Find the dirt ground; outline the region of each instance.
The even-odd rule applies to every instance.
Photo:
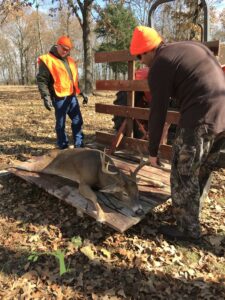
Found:
[[[0,299],[60,299],[91,299],[95,300],[120,299],[221,299],[225,299],[225,260],[224,256],[225,238],[225,168],[215,172],[209,196],[203,208],[202,219],[202,227],[206,235],[201,243],[179,242],[171,242],[156,232],[161,223],[171,220],[171,205],[170,201],[158,207],[141,222],[124,233],[120,234],[88,217],[82,218],[76,215],[76,210],[36,187],[12,175],[0,176]],[[55,147],[54,118],[53,112],[45,110],[39,97],[36,87],[22,87],[0,86],[0,170],[4,170],[14,159],[26,160],[32,156],[40,155]],[[114,99],[113,93],[90,97],[88,106],[81,106],[84,120],[84,130],[86,141],[95,141],[95,130],[113,131],[111,117],[107,115],[96,115],[94,109],[96,102],[112,103]],[[67,130],[70,134],[70,125],[68,121]]]

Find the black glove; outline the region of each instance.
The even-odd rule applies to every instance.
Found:
[[[87,96],[83,96],[83,103],[82,101],[83,105],[88,104],[88,97]]]
[[[80,96],[84,97],[83,98],[83,100],[82,104],[84,105],[88,103],[88,98],[83,91],[82,93],[81,91]]]
[[[43,101],[44,105],[47,110],[51,111],[52,106],[52,102],[50,98],[48,97],[50,96],[45,96],[43,99]]]

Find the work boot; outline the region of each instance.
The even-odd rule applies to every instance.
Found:
[[[84,148],[85,146],[83,142],[82,143],[78,145],[74,145],[74,148]]]
[[[61,150],[67,149],[69,147],[68,144],[66,144],[60,147],[58,148]]]
[[[166,237],[171,240],[192,241],[200,241],[201,237],[201,234],[198,232],[191,232],[191,233],[187,230],[183,229],[183,231],[179,226],[175,225],[164,225],[158,228],[158,232],[162,234]]]

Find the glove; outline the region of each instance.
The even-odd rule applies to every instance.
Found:
[[[43,99],[43,101],[44,105],[47,110],[51,111],[52,106],[52,102],[50,98],[48,97],[50,96],[45,96]]]
[[[84,105],[88,103],[88,97],[83,93],[85,92],[81,92],[80,95],[81,96],[83,97],[83,101],[82,104]]]
[[[83,103],[82,101],[83,105],[88,104],[88,97],[87,96],[83,96]]]

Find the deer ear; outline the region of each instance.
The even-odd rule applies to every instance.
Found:
[[[121,192],[122,188],[117,184],[111,184],[113,185],[109,185],[100,190],[100,192],[109,193],[114,193]]]

